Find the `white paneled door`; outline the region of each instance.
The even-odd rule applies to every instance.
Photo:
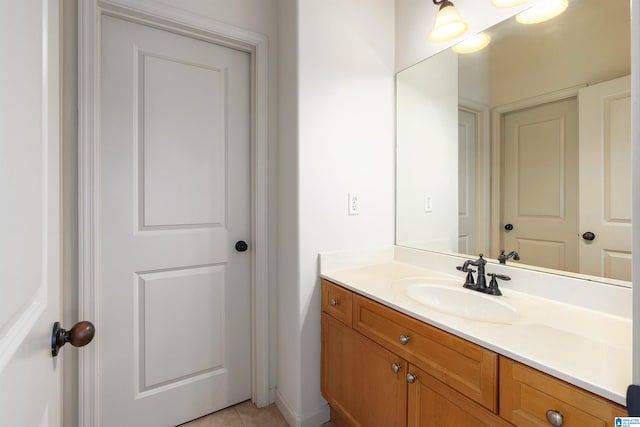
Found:
[[[98,416],[103,426],[173,426],[251,398],[251,337],[250,268],[251,264],[250,217],[251,66],[249,53],[105,15],[101,22],[100,142],[98,152],[98,305],[99,353],[98,362],[99,400]],[[247,241],[249,249],[236,245],[237,241]]]
[[[50,344],[53,323],[60,318],[60,215],[59,68],[59,3],[54,0],[22,0],[0,2],[0,53],[3,59],[0,73],[0,425],[21,427],[60,426],[60,359],[65,352],[78,350],[65,348],[55,360],[52,356]]]
[[[579,240],[580,273],[631,281],[632,265],[631,249],[632,243],[631,222],[631,102],[630,77],[626,76],[581,89],[578,96],[580,113],[579,129],[580,133],[580,235],[585,236]]]
[[[522,263],[531,265],[576,272],[578,268],[577,236],[578,228],[578,155],[577,102],[574,97],[564,100],[507,113],[504,120],[504,151],[501,236],[502,246],[507,252],[515,250],[519,253]]]

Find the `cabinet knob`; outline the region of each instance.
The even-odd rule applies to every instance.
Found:
[[[554,410],[548,410],[546,413],[546,417],[548,421],[551,425],[555,427],[559,427],[563,426],[563,416],[561,412]]]
[[[333,298],[330,301],[330,305],[334,307],[338,305],[339,303],[339,301],[337,299]]]
[[[401,345],[405,345],[409,342],[410,338],[409,336],[405,335],[401,335],[399,338],[399,343],[400,341]]]
[[[402,366],[400,364],[394,363],[392,364],[391,365],[391,369],[394,373],[398,373],[401,370]]]
[[[416,379],[417,379],[416,375],[411,373],[407,373],[406,378],[408,383],[411,384],[415,383]]]

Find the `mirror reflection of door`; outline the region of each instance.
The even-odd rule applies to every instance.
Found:
[[[467,254],[473,254],[477,253],[476,242],[476,148],[477,133],[476,114],[462,109],[458,111],[458,158],[459,162],[458,167],[458,196],[459,224],[458,231],[459,235],[458,242],[458,251]]]
[[[630,77],[627,76],[584,88],[579,91],[580,177],[580,206],[579,269],[581,273],[622,280],[631,281],[631,197],[631,116]],[[585,232],[592,232],[596,237],[592,240],[586,240],[581,237]]]
[[[504,121],[502,190],[501,194],[502,214],[501,245],[506,251],[516,250],[520,255],[521,263],[568,271],[578,271],[578,253],[577,240],[579,215],[578,210],[578,125],[577,99],[570,98],[504,114]],[[507,224],[514,226],[510,231],[505,228]]]

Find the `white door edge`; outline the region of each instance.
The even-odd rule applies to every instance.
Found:
[[[97,281],[100,272],[99,253],[98,213],[95,207],[99,199],[98,170],[99,121],[100,41],[100,16],[107,14],[245,51],[251,55],[252,77],[251,203],[252,207],[251,231],[252,253],[251,272],[252,340],[252,401],[260,407],[271,404],[269,370],[274,361],[269,358],[269,315],[268,208],[268,42],[265,36],[171,7],[144,0],[136,0],[133,7],[113,1],[86,0],[78,3],[79,107],[79,308],[80,317],[92,321],[99,318],[98,308]],[[92,346],[84,350],[79,359],[79,424],[99,427],[100,418],[98,373],[100,337],[97,333]]]

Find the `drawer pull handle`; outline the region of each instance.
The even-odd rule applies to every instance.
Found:
[[[400,341],[401,345],[405,345],[409,342],[410,338],[409,336],[405,335],[401,335],[399,338],[399,343]]]
[[[407,382],[410,384],[416,383],[415,382],[417,378],[415,374],[409,373],[406,376]]]
[[[391,365],[391,369],[394,373],[398,373],[401,370],[402,366],[400,364],[394,363],[392,364]]]
[[[339,301],[337,299],[333,298],[330,301],[330,305],[334,307],[338,305],[339,303]]]
[[[563,416],[561,412],[554,410],[548,410],[546,413],[546,417],[548,421],[552,426],[557,427],[562,427],[563,425]]]

